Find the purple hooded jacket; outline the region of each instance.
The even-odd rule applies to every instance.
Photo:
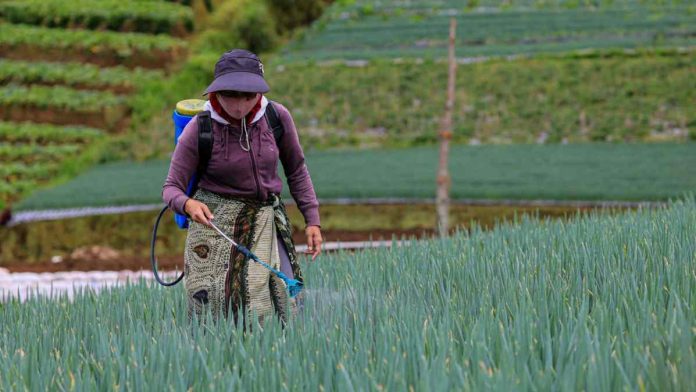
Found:
[[[208,101],[203,109],[211,112],[214,140],[212,154],[206,171],[199,182],[199,187],[217,193],[229,196],[266,200],[271,192],[281,194],[282,182],[277,170],[278,160],[282,163],[291,194],[303,216],[307,226],[320,226],[319,205],[313,186],[293,119],[288,110],[281,104],[274,102],[274,106],[284,127],[284,133],[277,147],[273,134],[264,115],[268,101],[263,95],[260,109],[247,129],[250,148],[247,152],[241,146],[247,147],[246,138],[239,124],[231,124],[215,112]],[[163,186],[162,195],[164,202],[175,212],[185,216],[184,205],[189,198],[185,193],[188,182],[198,166],[198,132],[197,117],[193,117],[184,129],[175,148],[167,177]]]

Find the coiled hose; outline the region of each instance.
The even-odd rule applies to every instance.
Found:
[[[151,264],[155,279],[160,284],[164,286],[173,286],[179,283],[183,279],[185,271],[182,271],[181,275],[172,282],[166,282],[161,279],[158,272],[156,256],[155,255],[155,249],[157,234],[158,226],[162,216],[170,208],[166,205],[160,212],[154,224],[152,233],[151,248]]]

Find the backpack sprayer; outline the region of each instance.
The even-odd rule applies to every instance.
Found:
[[[212,149],[212,125],[209,112],[203,110],[205,101],[197,99],[189,99],[178,102],[173,113],[173,119],[175,127],[175,145],[188,122],[197,114],[199,123],[199,152],[202,162],[188,184],[186,193],[189,197],[195,193],[200,176],[204,171]],[[303,289],[303,283],[297,280],[288,278],[283,272],[277,270],[261,260],[247,248],[237,243],[225,234],[211,222],[211,226],[241,253],[268,269],[286,283],[291,298],[296,296]],[[153,273],[157,282],[164,286],[174,286],[184,278],[184,271],[173,282],[166,282],[161,279],[158,272],[155,250],[157,231],[161,218],[169,207],[165,206],[160,212],[153,227],[151,246],[151,261]],[[270,101],[268,105],[270,110],[272,127],[275,135],[282,135],[282,124],[277,119],[277,115]],[[175,222],[180,229],[188,229],[188,217],[175,213]],[[280,128],[280,132],[276,131]]]

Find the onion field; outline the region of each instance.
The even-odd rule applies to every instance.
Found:
[[[66,297],[55,301],[35,298],[23,303],[13,299],[0,304],[0,389],[5,390],[200,390],[505,390],[687,390],[693,383],[696,358],[696,200],[692,195],[663,208],[617,215],[589,214],[570,221],[538,221],[524,217],[486,233],[476,228],[445,239],[417,243],[404,247],[327,255],[319,262],[303,265],[306,285],[303,311],[284,331],[272,320],[244,335],[223,318],[202,328],[187,324],[183,287],[163,289],[141,283],[94,293],[88,290],[70,300]]]
[[[461,57],[527,55],[585,50],[601,50],[623,48],[692,46],[695,42],[696,11],[692,1],[671,1],[655,2],[628,0],[610,1],[465,1],[449,0],[437,1],[419,0],[405,1],[339,0],[301,37],[281,50],[284,61],[347,59],[361,59],[407,57],[432,58],[447,56],[448,29],[450,17],[457,19],[456,53]]]
[[[453,199],[522,200],[618,200],[630,201],[665,200],[696,191],[696,143],[613,144],[605,143],[580,143],[564,145],[509,145],[451,146],[449,166],[452,178],[450,195]],[[306,152],[306,161],[319,199],[352,199],[356,202],[370,198],[428,199],[433,197],[438,151],[436,147],[419,147],[404,149],[384,149]],[[33,193],[15,206],[15,211],[150,204],[161,204],[162,185],[170,164],[169,160],[153,160],[142,163],[120,162],[99,165],[63,184]],[[282,195],[287,202],[293,200],[284,182]],[[283,179],[283,168],[279,164],[279,174]]]

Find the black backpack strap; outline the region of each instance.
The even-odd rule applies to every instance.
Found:
[[[204,172],[211,157],[213,144],[213,136],[212,123],[210,111],[203,111],[198,114],[198,143],[199,161],[198,170],[200,173]]]
[[[269,100],[265,113],[266,118],[270,127],[272,128],[275,140],[277,145],[278,145],[284,133],[284,128],[282,123],[273,104],[273,101]]]
[[[198,132],[198,147],[199,161],[197,169],[197,181],[198,182],[205,171],[212,154],[213,144],[213,138],[212,121],[210,111],[202,111],[197,114]],[[197,183],[193,187],[192,195],[198,187]]]

